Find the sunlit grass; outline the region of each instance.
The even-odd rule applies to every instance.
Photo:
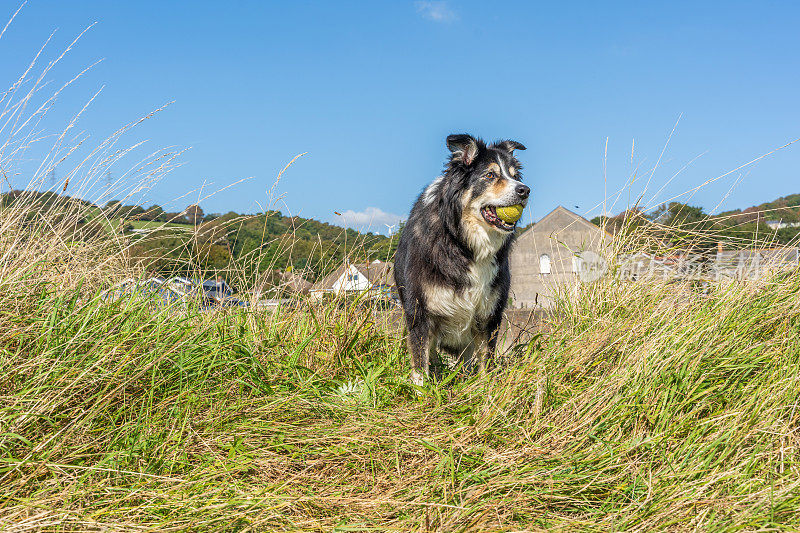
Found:
[[[753,283],[718,284],[706,295],[670,284],[607,281],[585,287],[573,308],[553,321],[550,331],[492,374],[477,377],[453,376],[450,382],[419,390],[409,385],[407,356],[402,336],[374,319],[363,305],[303,304],[273,312],[242,310],[206,314],[155,308],[144,299],[102,300],[86,288],[60,291],[47,284],[6,286],[1,294],[0,363],[2,523],[54,529],[114,528],[177,529],[331,529],[342,526],[388,529],[468,529],[575,528],[635,530],[713,528],[796,528],[799,523],[797,408],[800,373],[798,275],[791,272]]]

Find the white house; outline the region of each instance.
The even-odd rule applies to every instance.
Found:
[[[767,220],[766,225],[771,229],[776,231],[780,229],[791,227],[800,227],[800,222],[785,222],[782,220]]]
[[[355,293],[367,291],[378,293],[384,293],[394,286],[393,277],[393,263],[376,260],[370,263],[345,263],[325,277],[317,282],[310,288],[309,293],[312,298],[321,298],[326,294],[339,295],[343,293]]]

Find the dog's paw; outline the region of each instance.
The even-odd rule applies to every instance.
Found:
[[[412,369],[410,376],[411,383],[415,385],[420,387],[424,385],[424,373],[417,369]]]

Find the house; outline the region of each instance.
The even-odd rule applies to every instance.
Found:
[[[782,220],[768,220],[764,223],[771,229],[776,231],[783,228],[800,227],[800,222],[785,222]]]
[[[706,258],[702,254],[679,253],[668,255],[655,255],[644,252],[637,252],[629,254],[622,254],[617,257],[619,268],[618,274],[621,279],[629,281],[635,281],[643,279],[665,279],[704,280],[708,278],[708,269]]]
[[[674,277],[676,274],[676,269],[672,266],[654,255],[643,252],[621,255],[618,257],[619,265],[619,274],[620,278],[628,281],[635,281],[648,278],[665,279]]]
[[[318,299],[327,294],[336,295],[369,291],[373,296],[384,296],[389,297],[391,290],[394,286],[393,271],[393,263],[376,260],[371,262],[361,263],[352,263],[346,262],[322,279],[312,285],[309,291],[310,297]]]
[[[560,287],[573,286],[580,281],[579,274],[598,268],[597,260],[602,261],[604,248],[612,239],[611,235],[579,215],[563,207],[559,206],[526,231],[519,236],[509,258],[511,274],[511,306],[517,308],[540,306],[548,307],[552,304],[554,291]]]
[[[203,280],[199,285],[205,298],[212,303],[217,303],[232,297],[234,291],[222,278]]]
[[[800,264],[800,249],[787,247],[737,250],[724,250],[721,242],[716,255],[714,266],[715,280],[719,281],[725,279],[747,279],[752,280],[757,279],[770,272],[796,269]]]
[[[278,288],[286,292],[298,294],[304,294],[308,293],[312,285],[313,284],[308,281],[300,274],[294,271],[288,272],[280,272],[278,275],[280,282]]]
[[[284,271],[276,269],[265,272],[252,290],[252,294],[257,298],[268,297],[280,297],[284,298],[293,294],[307,294],[312,284],[308,281],[299,273],[293,270],[289,271]]]

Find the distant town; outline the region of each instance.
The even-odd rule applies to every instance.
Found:
[[[391,237],[348,229],[306,218],[284,216],[278,211],[253,214],[206,214],[199,205],[191,205],[179,212],[168,212],[156,204],[147,208],[113,201],[101,207],[86,201],[49,192],[13,191],[1,195],[0,206],[7,208],[24,206],[32,218],[41,210],[61,210],[80,238],[103,236],[126,239],[131,260],[146,267],[149,286],[184,296],[195,291],[213,304],[237,292],[227,282],[234,262],[239,276],[252,280],[251,295],[276,301],[288,294],[302,294],[317,300],[332,295],[367,292],[372,297],[392,299],[394,290],[392,258],[402,227]],[[547,307],[552,304],[554,287],[585,281],[587,269],[601,269],[628,281],[647,279],[679,279],[711,282],[729,278],[756,278],[770,271],[798,268],[798,235],[800,231],[800,193],[759,205],[709,216],[699,207],[674,202],[649,212],[633,208],[613,216],[587,219],[561,205],[534,224],[518,229],[518,238],[509,260],[512,272],[511,308]],[[649,243],[635,241],[639,234],[647,235]]]

